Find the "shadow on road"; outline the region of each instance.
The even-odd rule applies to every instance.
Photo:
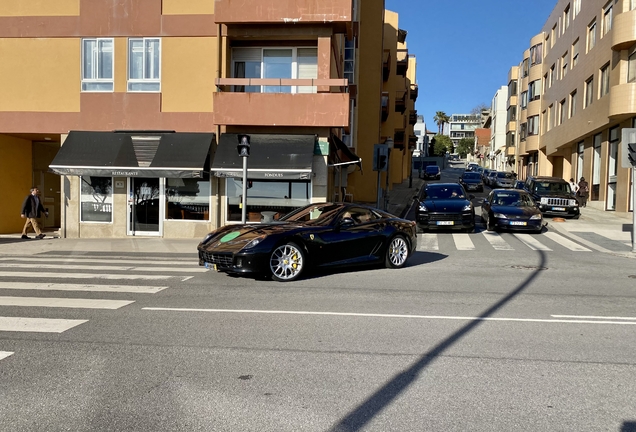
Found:
[[[494,314],[530,286],[536,277],[540,274],[540,270],[535,270],[528,278],[506,296],[486,310],[477,318],[471,321],[426,353],[416,362],[412,366],[395,376],[360,405],[349,413],[330,429],[330,432],[348,432],[359,431],[377,415],[399,397],[437,357],[441,356],[446,350],[466,336],[486,319]],[[546,267],[546,254],[542,251],[536,251],[539,255],[538,269]],[[632,423],[624,423],[622,431],[631,431],[635,429],[627,429]]]

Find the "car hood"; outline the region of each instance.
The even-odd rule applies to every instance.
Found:
[[[540,210],[535,207],[525,206],[527,207],[503,206],[491,206],[493,213],[500,213],[505,214],[511,216],[525,216],[529,217],[535,214],[541,213]]]
[[[200,247],[207,250],[213,250],[216,252],[227,252],[240,250],[248,243],[257,237],[274,235],[287,232],[306,227],[302,222],[290,222],[279,221],[268,224],[261,223],[257,224],[248,224],[226,225],[211,233],[212,237],[204,244],[200,244]]]
[[[460,199],[450,199],[442,200],[437,199],[433,200],[425,200],[424,203],[429,211],[436,212],[461,212],[465,206],[469,205],[471,201]]]
[[[463,179],[461,180],[463,183],[470,184],[481,184],[482,182],[482,180],[480,179]]]
[[[571,199],[575,199],[573,195],[565,193],[545,193],[541,193],[536,195],[540,197],[541,198],[560,198]]]

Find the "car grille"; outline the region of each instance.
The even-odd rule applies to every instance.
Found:
[[[460,214],[434,214],[434,213],[429,215],[429,220],[432,221],[462,221],[464,215]]]
[[[554,206],[568,206],[569,204],[569,199],[557,198],[541,198],[541,204],[549,205]]]
[[[200,251],[200,259],[206,262],[214,264],[218,264],[224,266],[231,266],[233,262],[233,253],[212,253],[204,251]]]

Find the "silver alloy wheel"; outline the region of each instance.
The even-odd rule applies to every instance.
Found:
[[[403,266],[407,259],[409,253],[407,244],[403,237],[397,235],[391,242],[389,248],[388,257],[393,267],[399,267]]]
[[[284,244],[275,249],[270,258],[270,269],[275,278],[279,280],[292,280],[299,276],[303,268],[304,262],[303,252],[294,244]]]

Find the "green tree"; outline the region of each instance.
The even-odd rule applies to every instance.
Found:
[[[446,154],[446,152],[452,150],[452,142],[448,136],[439,134],[435,136],[434,152],[433,156],[442,156]]]
[[[474,150],[474,146],[475,142],[474,138],[464,138],[459,141],[459,142],[457,146],[457,152],[460,156],[462,158],[466,158],[467,154],[472,153]]]
[[[434,117],[434,121],[438,126],[438,135],[441,135],[443,131],[443,127],[445,123],[449,122],[450,118],[445,112],[441,111],[437,111]]]

